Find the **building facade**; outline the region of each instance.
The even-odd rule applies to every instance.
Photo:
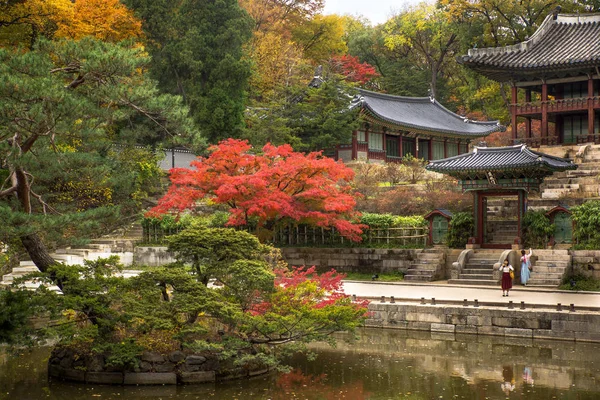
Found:
[[[478,140],[496,131],[502,131],[506,128],[495,121],[484,122],[471,120],[453,113],[434,99],[428,97],[420,98],[397,96],[362,90],[353,103],[353,107],[358,108],[362,122],[361,127],[354,132],[351,143],[338,145],[335,151],[335,158],[347,162],[358,160],[376,162],[398,162],[408,155],[425,160],[436,160],[454,156],[468,152],[470,141]]]
[[[557,11],[547,17],[530,39],[512,46],[468,50],[468,54],[458,59],[462,64],[493,80],[510,85],[512,90],[510,108],[514,140],[536,147],[544,145],[574,144],[600,141],[600,14],[577,15],[561,14]],[[532,123],[535,119],[540,121],[540,132],[532,132]],[[521,121],[525,123],[524,133],[519,137],[516,128]]]

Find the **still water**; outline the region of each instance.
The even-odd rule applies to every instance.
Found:
[[[59,382],[48,382],[46,375],[47,349],[40,349],[17,356],[0,355],[0,400],[71,400],[96,399],[100,400],[183,399],[265,399],[280,400],[297,399],[316,400],[409,399],[413,400],[446,399],[520,399],[536,400],[561,399],[600,400],[600,344],[592,344],[555,341],[536,341],[513,338],[432,334],[424,332],[366,329],[359,332],[359,338],[351,342],[342,341],[334,350],[324,345],[313,346],[318,358],[312,362],[301,356],[291,360],[294,370],[288,374],[278,374],[247,380],[207,385],[164,387],[89,386]],[[339,339],[351,339],[342,333]]]

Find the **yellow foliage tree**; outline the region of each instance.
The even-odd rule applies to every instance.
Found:
[[[0,47],[14,47],[20,45],[25,45],[31,48],[39,36],[51,37],[57,29],[59,24],[67,23],[73,19],[73,3],[69,0],[8,0],[0,2]]]
[[[59,24],[55,36],[73,39],[79,39],[83,37],[90,36],[103,41],[116,42],[131,38],[139,38],[142,34],[142,30],[141,21],[136,18],[131,10],[130,10],[118,0],[76,0],[73,7],[73,19]]]

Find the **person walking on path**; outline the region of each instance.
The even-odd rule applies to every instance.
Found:
[[[502,271],[502,278],[501,282],[502,282],[503,297],[508,297],[509,291],[512,287],[512,280],[511,273],[515,274],[514,273],[514,269],[509,263],[508,259],[505,259],[499,269]]]
[[[520,276],[521,282],[522,285],[526,286],[528,281],[530,277],[531,265],[530,258],[532,255],[532,250],[530,247],[529,252],[529,254],[526,254],[525,250],[521,250],[521,259],[520,257],[521,265],[521,272]]]

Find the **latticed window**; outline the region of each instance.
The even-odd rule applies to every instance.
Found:
[[[369,135],[369,139],[368,143],[369,149],[376,150],[383,150],[383,135],[380,133],[370,133]]]

